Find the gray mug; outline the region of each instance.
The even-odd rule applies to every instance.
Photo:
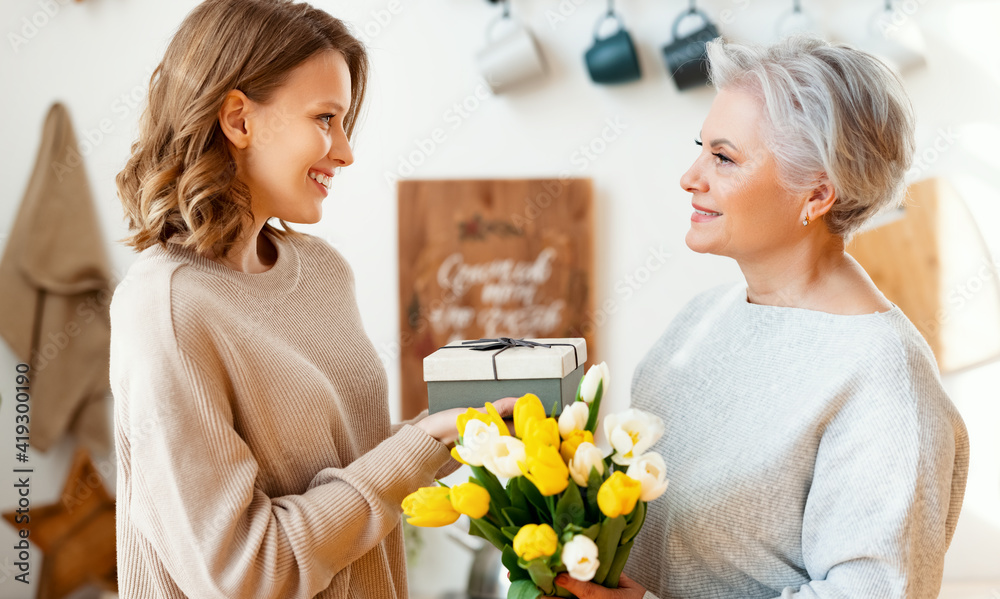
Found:
[[[693,8],[678,16],[673,25],[673,32],[674,40],[661,49],[670,74],[679,90],[684,90],[706,84],[709,79],[709,75],[706,45],[710,41],[720,36],[717,29],[703,11]],[[695,31],[680,38],[679,33],[679,24],[690,15],[697,15],[703,22],[702,27]]]

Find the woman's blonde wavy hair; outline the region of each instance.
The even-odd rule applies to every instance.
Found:
[[[227,92],[238,89],[255,102],[267,104],[292,70],[320,51],[337,50],[345,57],[352,81],[351,103],[344,120],[345,131],[351,139],[365,95],[369,68],[366,50],[341,21],[308,4],[282,0],[206,0],[185,18],[151,77],[147,105],[140,118],[138,139],[133,143],[127,164],[115,179],[131,234],[120,241],[140,251],[178,235],[183,245],[203,254],[210,250],[224,257],[253,224],[249,188],[237,178],[236,166],[217,118]],[[281,238],[300,235],[280,219],[281,229],[265,223],[264,231]]]

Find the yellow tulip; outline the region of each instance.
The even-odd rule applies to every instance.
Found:
[[[540,419],[533,419],[528,421],[526,433],[522,438],[526,444],[535,444],[551,446],[558,449],[560,444],[560,437],[558,427],[558,422],[553,418],[544,418]]]
[[[558,538],[552,527],[547,524],[528,524],[521,527],[513,540],[513,548],[518,557],[526,561],[554,555],[558,547]]]
[[[451,449],[450,453],[452,458],[464,465],[469,465],[466,461],[462,459],[458,451],[456,446]]]
[[[466,412],[459,415],[456,420],[456,426],[460,436],[464,436],[466,426],[470,420],[479,420],[487,424],[496,424],[499,430],[501,436],[509,436],[510,433],[503,419],[495,408],[490,402],[485,403],[486,414],[474,408],[467,408]]]
[[[485,407],[490,418],[490,422],[495,423],[499,430],[501,436],[512,436],[504,420],[491,402],[486,402]]]
[[[560,448],[560,453],[563,459],[568,463],[572,460],[580,444],[584,442],[594,443],[593,433],[585,430],[575,430],[570,432],[567,436],[563,438]]]
[[[526,460],[519,465],[522,472],[538,489],[545,496],[557,495],[568,487],[569,471],[558,450],[554,447],[536,443],[527,443],[526,448]]]
[[[622,515],[626,515],[632,512],[640,496],[642,489],[642,483],[617,470],[602,484],[598,492],[597,499],[600,510],[605,516],[612,518]]]
[[[490,505],[490,496],[487,490],[477,484],[470,482],[466,482],[458,485],[452,488],[450,496],[451,504],[456,511],[460,513],[476,519],[484,517],[488,513]]]
[[[439,527],[454,523],[460,515],[453,507],[449,497],[452,489],[445,487],[425,487],[417,490],[406,497],[402,504],[403,511],[408,518],[408,523],[419,527]]]
[[[546,419],[546,414],[543,405],[536,395],[529,393],[516,400],[513,414],[515,427],[515,434],[520,438],[524,439],[530,421],[536,419]]]

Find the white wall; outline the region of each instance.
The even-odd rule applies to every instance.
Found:
[[[713,96],[711,90],[679,94],[668,78],[657,49],[670,39],[669,25],[687,3],[621,0],[617,3],[638,45],[644,78],[619,89],[590,85],[581,58],[591,41],[593,25],[606,6],[597,0],[515,0],[513,10],[534,29],[552,72],[546,81],[520,93],[482,99],[483,84],[474,69],[473,54],[482,45],[485,26],[499,9],[481,1],[459,0],[327,0],[314,3],[353,23],[369,40],[374,68],[368,115],[356,141],[356,163],[335,180],[322,223],[298,228],[323,236],[344,253],[356,270],[360,308],[370,335],[387,360],[394,409],[398,412],[396,212],[394,188],[384,181],[439,127],[446,137],[415,169],[414,178],[551,177],[566,171],[594,178],[596,192],[597,306],[611,299],[617,309],[599,330],[603,352],[615,373],[611,391],[613,407],[625,406],[633,367],[683,303],[706,287],[741,276],[733,261],[691,253],[683,243],[691,201],[676,182],[696,154],[694,142]],[[92,140],[85,164],[119,277],[135,257],[113,241],[126,233],[113,181],[126,158],[149,77],[173,31],[196,1],[52,0],[57,14],[45,19],[41,0],[0,4],[0,73],[3,91],[0,95],[0,178],[7,182],[0,203],[0,245],[4,244],[33,165],[43,119],[50,102],[58,98],[68,105],[80,140]],[[906,77],[918,117],[918,142],[921,152],[932,146],[941,129],[956,132],[957,141],[931,161],[921,175],[945,174],[956,181],[1000,257],[1000,159],[995,148],[1000,126],[999,3],[988,1],[907,0],[903,8],[924,30],[929,53],[929,67]],[[968,420],[973,436],[973,466],[964,516],[946,567],[949,578],[1000,580],[1000,448],[997,444],[1000,368],[996,365],[947,380],[950,392]],[[723,24],[723,34],[740,40],[767,41],[777,16],[792,4],[783,0],[707,0],[701,4]],[[833,30],[853,32],[881,0],[806,0],[803,4]],[[50,473],[33,490],[34,506],[56,497],[72,448],[66,442],[47,456],[35,456],[37,469]],[[618,290],[641,269],[652,248],[669,252],[672,257],[628,298]],[[626,130],[594,160],[581,162],[579,148],[600,136],[608,119],[624,124]],[[11,530],[0,525],[0,582],[4,575]],[[12,373],[15,359],[0,343],[0,373]],[[0,596],[32,595],[10,581],[0,583]],[[9,472],[13,452],[0,446],[0,468]],[[0,509],[13,505],[11,489],[0,486]],[[46,22],[28,39],[24,19]],[[6,401],[0,409],[0,428],[12,422]],[[549,17],[561,8],[568,18],[554,24]],[[11,33],[24,36],[27,43],[11,44]],[[456,104],[465,106],[466,117],[456,118]]]

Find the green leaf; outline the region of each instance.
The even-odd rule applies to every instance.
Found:
[[[604,586],[608,588],[617,588],[623,569],[628,559],[633,542],[628,542],[618,547],[610,568],[603,582]]]
[[[621,543],[623,545],[632,541],[643,526],[646,514],[646,502],[639,501],[630,517],[630,521],[626,527],[622,534]]]
[[[624,529],[626,525],[625,519],[622,515],[615,518],[605,519],[602,524],[600,532],[596,541],[599,553],[599,558],[600,564],[592,582],[598,584],[603,584],[613,562]]]
[[[526,510],[519,509],[512,506],[502,510],[502,514],[509,525],[514,526],[522,526],[533,522],[534,520],[533,515]]]
[[[561,532],[567,525],[572,524],[579,526],[583,524],[585,520],[585,508],[580,494],[579,487],[571,480],[559,500],[556,506],[554,522],[557,534]]]
[[[510,506],[510,501],[504,488],[494,474],[488,471],[485,467],[479,466],[470,466],[475,477],[490,494],[491,502],[491,509],[500,514],[502,509]]]
[[[591,526],[584,530],[580,533],[594,541],[598,538],[601,527],[600,522]]]
[[[545,498],[533,483],[525,477],[517,477],[518,483],[523,494],[534,507],[536,511],[540,521],[550,524],[552,524],[552,515],[548,508]]]
[[[520,477],[515,477],[508,480],[506,490],[512,506],[519,509],[525,510],[530,509],[527,499],[522,491],[518,482],[517,482]]]
[[[528,572],[537,587],[541,589],[546,595],[553,595],[555,591],[554,579],[556,575],[550,568],[544,559],[536,559],[528,563]]]
[[[518,562],[518,558],[511,545],[507,545],[503,548],[501,558],[502,564],[506,567],[510,574],[510,581],[515,582],[521,580],[530,580],[530,576],[527,571],[519,566]]]
[[[509,543],[505,535],[495,526],[486,520],[484,519],[473,519],[473,520],[482,533],[483,537],[500,550]]]
[[[510,541],[513,541],[516,535],[520,530],[521,526],[505,526],[500,529],[503,535],[510,539]]]
[[[549,417],[554,419],[557,415],[557,410],[560,406],[560,401],[555,401],[552,406]]]
[[[469,534],[472,536],[476,536],[488,541],[489,540],[482,531],[477,525],[475,520],[470,518],[470,523]]]
[[[537,599],[544,594],[535,584],[531,579],[525,580],[518,580],[512,583],[508,590],[507,599]]]
[[[597,500],[599,490],[603,482],[603,476],[597,472],[597,468],[593,466],[589,475],[586,496],[587,517],[589,521],[593,521],[598,520],[602,517]]]
[[[572,594],[572,593],[556,584],[555,587],[554,597],[571,598],[575,598],[576,596]]]
[[[583,382],[585,377],[585,372],[583,377],[582,375],[578,383],[578,387],[576,391],[575,400],[578,401],[583,401],[581,397],[581,391]]]
[[[603,379],[599,383],[594,400],[590,406],[589,415],[585,428],[585,430],[595,433],[596,429],[601,401],[603,393]]]

